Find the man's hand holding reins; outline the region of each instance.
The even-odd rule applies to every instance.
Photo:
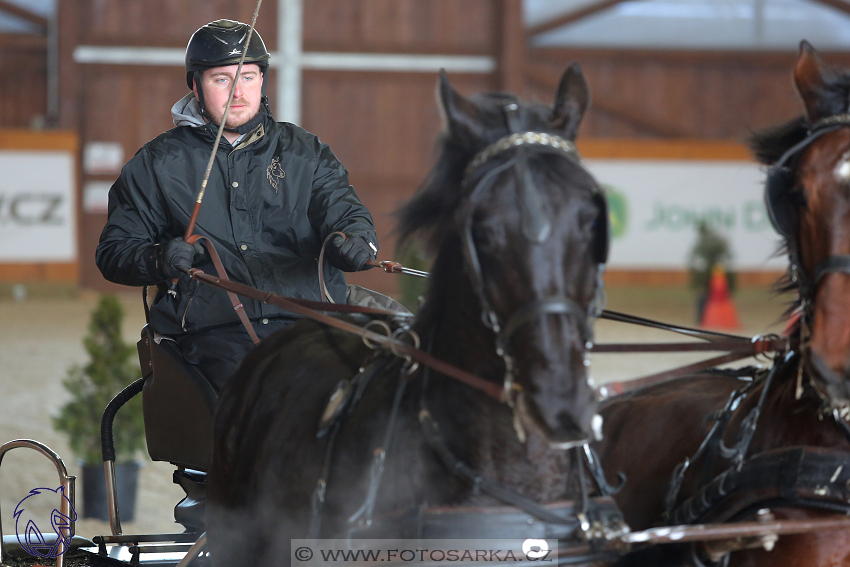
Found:
[[[367,261],[372,260],[376,258],[377,248],[363,237],[355,234],[350,234],[345,237],[341,235],[335,236],[331,242],[334,252],[329,259],[332,265],[344,271],[360,271],[372,267],[367,265]]]
[[[182,237],[178,237],[171,240],[163,246],[162,261],[160,267],[165,277],[168,279],[178,278],[191,268],[196,258],[204,254],[204,249],[201,243],[196,241],[194,245],[185,241]]]

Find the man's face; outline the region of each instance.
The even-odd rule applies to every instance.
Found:
[[[262,94],[262,86],[264,78],[257,64],[244,64],[242,70],[240,79],[237,83],[225,127],[234,129],[255,117],[259,111]],[[204,97],[204,105],[207,112],[217,124],[221,122],[237,69],[237,64],[206,69],[201,75]],[[193,90],[198,98],[197,84]]]

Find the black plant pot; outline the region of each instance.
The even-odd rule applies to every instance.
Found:
[[[106,494],[106,486],[104,470],[104,465],[83,465],[82,482],[83,501],[82,512],[82,517],[109,521],[109,517]],[[121,522],[134,520],[138,477],[140,466],[139,462],[117,463],[115,467],[118,506]]]

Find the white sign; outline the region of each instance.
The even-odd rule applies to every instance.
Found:
[[[613,233],[609,267],[625,269],[686,269],[689,254],[696,241],[698,223],[703,220],[728,239],[733,257],[731,266],[740,270],[782,270],[787,264],[785,257],[772,257],[781,241],[771,225],[763,203],[764,171],[758,164],[745,161],[647,160],[587,159],[587,167],[609,194]]]
[[[113,174],[120,171],[124,163],[124,153],[122,145],[117,142],[87,142],[84,147],[83,157],[84,169],[87,174],[95,175],[98,174]]]
[[[83,210],[87,213],[97,213],[104,214],[108,212],[108,194],[112,184],[111,182],[92,181],[85,183],[83,195]]]
[[[0,154],[0,170],[2,177],[0,184],[0,262],[74,262],[77,257],[74,156],[71,152],[51,151],[24,151],[2,150]]]

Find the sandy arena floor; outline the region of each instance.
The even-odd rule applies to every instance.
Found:
[[[72,475],[81,475],[81,469],[71,453],[66,438],[52,430],[50,418],[69,397],[60,383],[70,365],[87,362],[81,340],[86,333],[89,316],[98,299],[92,292],[65,293],[59,297],[37,296],[16,303],[9,294],[0,293],[0,443],[19,438],[32,438],[45,443],[62,456]],[[182,491],[171,483],[172,466],[166,463],[154,463],[146,459],[141,472],[136,521],[123,523],[124,533],[169,533],[182,530],[173,522],[172,507],[182,496]],[[15,450],[6,455],[0,474],[0,510],[5,534],[14,533],[13,509],[32,488],[58,486],[56,472],[47,459],[31,451]],[[608,290],[608,305],[610,309],[673,323],[692,325],[694,317],[694,299],[691,291],[675,288],[615,288]],[[593,374],[597,382],[628,379],[701,359],[707,355],[671,354],[600,354],[593,357]],[[739,332],[746,335],[781,331],[779,320],[788,298],[775,298],[768,290],[744,289],[735,296],[743,327]],[[596,326],[597,342],[655,342],[684,340],[676,335],[601,320]],[[139,293],[120,296],[126,310],[124,329],[126,340],[135,344],[144,321]],[[79,520],[76,533],[88,537],[109,532],[109,524],[95,520]],[[77,503],[83,500],[78,492]]]

